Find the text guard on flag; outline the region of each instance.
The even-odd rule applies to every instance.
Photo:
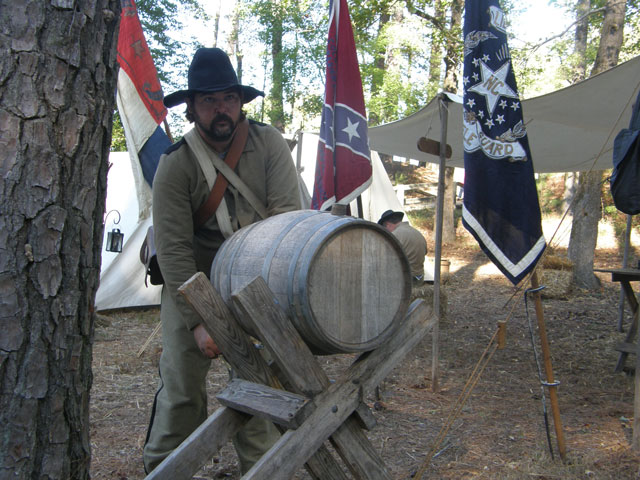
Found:
[[[326,210],[335,203],[347,205],[371,185],[372,170],[368,140],[368,131],[362,86],[353,33],[346,0],[331,0],[330,5],[330,14],[326,61],[325,97],[320,129],[312,204],[313,209]]]
[[[483,250],[512,283],[517,284],[534,268],[546,246],[541,225],[541,217],[532,159],[507,41],[505,19],[498,0],[467,0],[464,23],[463,131],[465,177],[463,213],[463,223],[476,239]]]

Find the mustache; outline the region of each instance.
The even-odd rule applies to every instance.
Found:
[[[225,121],[233,125],[233,121],[231,117],[226,114],[222,113],[220,113],[215,116],[212,121],[212,124],[220,122]]]

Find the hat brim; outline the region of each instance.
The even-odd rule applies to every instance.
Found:
[[[257,97],[260,96],[264,96],[264,92],[250,86],[238,85],[231,85],[223,88],[219,88],[204,90],[181,90],[170,94],[164,97],[163,102],[166,107],[170,108],[184,103],[189,96],[196,93],[212,93],[227,90],[234,87],[239,87],[242,92],[243,103],[249,103]]]
[[[384,215],[379,219],[378,223],[379,225],[383,225],[385,221],[390,221],[393,223],[397,223],[403,220],[404,214],[403,212],[392,212],[392,213],[385,215]]]

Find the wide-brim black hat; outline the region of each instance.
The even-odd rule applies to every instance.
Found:
[[[238,82],[238,78],[227,54],[219,48],[201,48],[196,51],[188,71],[188,89],[175,92],[164,97],[163,102],[166,107],[171,108],[184,102],[192,93],[210,93],[227,90],[233,88],[237,88],[241,91],[243,103],[247,103],[259,96],[264,96],[264,92],[249,86],[242,85]]]
[[[386,221],[390,221],[393,223],[397,223],[401,221],[404,216],[403,212],[388,210],[384,212],[380,218],[377,223],[382,226]]]

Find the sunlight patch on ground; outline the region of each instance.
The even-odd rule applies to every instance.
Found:
[[[559,247],[568,248],[571,229],[572,218],[567,216],[558,229],[560,218],[556,217],[551,217],[543,218],[542,223],[544,236],[551,247]],[[598,228],[598,232],[597,249],[613,249],[618,248],[618,243],[615,234],[614,226],[611,222],[600,221]],[[631,245],[637,245],[640,241],[640,235],[634,228],[631,235]]]
[[[474,273],[474,280],[480,280],[484,276],[504,276],[501,272],[491,261],[487,261],[487,262],[479,267]]]

